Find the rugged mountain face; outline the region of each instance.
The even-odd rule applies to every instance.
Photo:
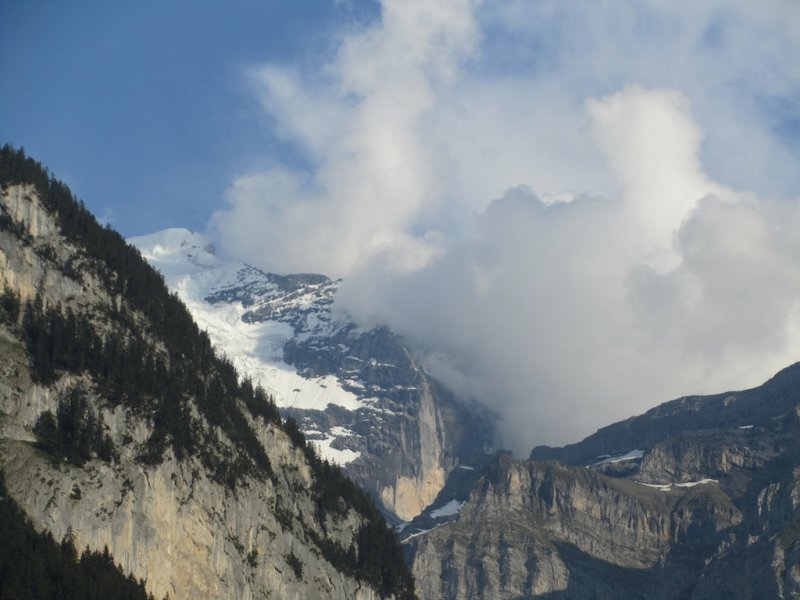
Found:
[[[402,531],[421,597],[430,598],[757,598],[800,597],[800,365],[794,365],[754,390],[707,397],[683,398],[660,406],[643,415],[603,429],[580,443],[560,449],[536,448],[532,456],[565,461],[515,460],[503,454],[443,493],[432,508]]]
[[[413,589],[392,536],[368,499],[334,469],[319,460],[292,423],[283,424],[263,393],[247,383],[239,384],[231,364],[214,356],[210,344],[156,274],[116,234],[100,227],[61,184],[51,179],[39,165],[6,147],[0,157],[0,291],[0,444],[0,468],[4,471],[7,490],[40,530],[50,531],[57,540],[69,535],[78,548],[109,549],[114,559],[157,597],[184,598],[412,598]],[[152,284],[161,293],[151,294],[144,288]]]
[[[185,230],[174,229],[129,240],[163,273],[169,286],[182,298],[218,349],[222,350],[242,372],[266,388],[285,413],[295,417],[323,456],[341,465],[365,489],[374,494],[388,512],[405,521],[415,517],[438,496],[451,470],[459,464],[470,464],[492,446],[492,423],[484,411],[460,403],[419,365],[400,338],[385,328],[361,329],[332,309],[339,283],[321,275],[299,274],[282,276],[263,272],[245,264],[219,258],[203,236]]]
[[[782,371],[766,383],[754,389],[738,392],[729,392],[708,396],[688,396],[662,404],[639,416],[605,427],[578,443],[559,448],[539,446],[530,453],[533,460],[558,460],[567,464],[590,464],[598,455],[615,455],[624,453],[633,448],[649,448],[674,435],[685,434],[692,431],[717,430],[732,430],[738,427],[763,426],[770,424],[773,419],[794,409],[800,398],[800,363]]]

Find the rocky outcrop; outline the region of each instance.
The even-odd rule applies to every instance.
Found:
[[[327,431],[334,427],[342,427],[357,434],[339,441],[339,445],[359,455],[344,467],[364,488],[373,491],[388,512],[405,521],[413,519],[432,503],[443,487],[448,474],[461,461],[469,460],[492,441],[488,421],[481,422],[477,412],[458,404],[451,395],[427,375],[396,336],[384,328],[362,331],[349,324],[321,343],[319,339],[291,340],[284,348],[286,361],[310,376],[334,374],[345,388],[370,399],[369,406],[353,412],[328,407],[323,411],[290,410],[309,430]]]
[[[368,407],[351,413],[330,406],[324,411],[290,410],[308,429],[325,431],[333,427],[343,427],[357,434],[338,441],[340,446],[357,453],[359,457],[344,467],[365,489],[373,491],[388,511],[404,521],[413,519],[432,503],[444,486],[448,474],[461,462],[471,462],[492,444],[491,426],[484,414],[460,403],[426,373],[396,336],[383,328],[359,333],[351,331],[330,341],[325,348],[325,368],[307,363],[301,344],[291,344],[287,359],[302,370],[315,369],[315,373],[333,373],[343,380],[358,381],[373,399]],[[330,365],[337,353],[336,364]]]
[[[662,491],[629,481],[610,478],[586,469],[575,469],[554,463],[519,461],[506,456],[497,458],[486,469],[455,520],[415,536],[412,528],[407,539],[420,596],[428,598],[515,598],[536,596],[559,597],[644,597],[667,584],[669,578],[645,575],[666,570],[674,548],[687,540],[713,539],[722,530],[738,525],[743,517],[735,505],[720,494],[714,483],[689,490]],[[680,590],[672,587],[663,597],[676,597]]]
[[[325,528],[310,518],[315,512],[309,495],[301,493],[311,486],[310,474],[301,452],[292,446],[284,433],[276,429],[261,429],[260,435],[271,461],[281,469],[277,484],[267,480],[233,491],[210,480],[199,463],[191,460],[178,461],[172,456],[156,467],[146,468],[135,461],[135,448],[146,440],[148,427],[122,409],[110,410],[99,397],[92,400],[122,455],[114,465],[96,459],[79,468],[66,463],[57,464],[33,446],[30,428],[42,410],[52,409],[69,381],[63,381],[53,388],[21,385],[19,394],[0,398],[4,426],[0,431],[0,456],[9,492],[39,528],[49,530],[57,540],[71,534],[77,547],[101,550],[107,546],[124,571],[146,581],[147,589],[157,597],[186,598],[378,598],[375,592],[338,572],[322,558],[308,537],[309,531],[348,547],[360,522],[354,512],[341,521],[324,523]],[[301,565],[302,572],[295,572],[294,561]],[[21,427],[28,435],[18,436]]]
[[[242,412],[271,464],[272,476],[256,476],[234,485],[222,483],[208,472],[207,464],[193,455],[177,458],[170,447],[155,465],[141,461],[142,450],[153,428],[152,414],[107,401],[86,374],[61,374],[53,384],[41,385],[33,381],[30,356],[20,337],[19,323],[0,323],[0,461],[8,491],[40,530],[50,531],[57,540],[70,535],[78,548],[108,549],[125,572],[145,581],[148,590],[157,597],[184,598],[339,598],[378,599],[378,592],[335,567],[326,557],[324,547],[357,548],[357,536],[365,516],[346,506],[339,515],[321,514],[311,494],[315,479],[307,458],[281,427]],[[26,301],[36,297],[45,306],[62,306],[92,317],[99,332],[110,330],[110,309],[124,301],[108,294],[96,273],[104,267],[62,237],[55,217],[44,208],[32,186],[10,186],[0,194],[2,225],[0,232],[0,285]],[[35,446],[34,425],[45,410],[56,414],[59,401],[77,386],[87,391],[87,404],[118,452],[112,460],[102,460],[95,454],[82,466],[56,460]],[[203,439],[217,439],[217,447],[237,452],[235,442],[205,420],[191,399],[185,409],[203,429]],[[146,323],[146,315],[139,313],[130,316],[132,322]]]
[[[534,455],[557,455],[576,466],[549,461],[520,461],[502,455],[459,485],[449,485],[434,506],[402,531],[421,597],[433,599],[526,598],[757,598],[800,597],[800,395],[798,367],[794,365],[760,387],[745,392],[679,400],[653,409],[646,414],[606,428],[582,442],[562,449],[535,449]]]
[[[351,412],[331,404],[322,410],[286,409],[306,430],[326,438],[331,431],[345,430],[353,433],[333,441],[334,448],[350,451],[358,457],[343,466],[349,475],[379,500],[387,512],[404,521],[412,520],[437,497],[450,473],[459,463],[470,463],[493,445],[493,424],[485,410],[459,402],[421,367],[399,337],[384,327],[363,330],[351,323],[334,321],[331,311],[338,283],[319,275],[277,276],[250,269],[250,283],[245,286],[222,287],[205,299],[211,303],[239,301],[249,308],[241,317],[246,322],[278,321],[290,324],[296,333],[283,347],[283,359],[308,378],[333,376],[343,389],[366,401],[366,406]],[[278,290],[267,288],[262,281],[273,283]]]
[[[74,248],[68,248],[53,219],[43,208],[32,185],[17,185],[2,191],[0,209],[15,231],[0,236],[0,291],[8,287],[24,300],[33,300],[39,290],[47,290],[47,298],[54,303],[71,303],[86,310],[99,304],[109,305],[111,301],[99,280],[92,276],[92,270],[83,268],[89,260]],[[64,269],[68,265],[76,277],[65,277]]]

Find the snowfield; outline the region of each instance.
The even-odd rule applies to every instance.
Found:
[[[451,500],[441,507],[431,511],[430,516],[433,518],[438,518],[452,516],[459,513],[466,502],[454,500]]]
[[[644,451],[642,450],[636,449],[622,455],[598,457],[603,459],[598,462],[593,463],[591,466],[600,466],[600,465],[640,459],[643,457]]]
[[[162,273],[169,288],[177,293],[188,308],[201,329],[207,332],[217,351],[229,359],[241,375],[250,377],[254,383],[262,386],[272,396],[279,407],[308,410],[323,410],[331,404],[350,410],[375,410],[374,399],[356,377],[347,381],[348,389],[333,375],[313,378],[304,376],[284,361],[283,348],[289,340],[311,340],[323,347],[328,336],[336,332],[337,326],[327,305],[338,284],[327,279],[321,284],[304,286],[301,291],[289,293],[271,280],[269,275],[242,263],[219,258],[205,237],[185,229],[168,229],[161,232],[129,239],[130,243],[139,249],[145,259]],[[312,440],[322,457],[341,465],[355,460],[360,454],[351,450],[332,448],[333,441],[353,433],[334,427],[321,438]],[[240,290],[255,291],[264,306],[256,306],[279,318],[256,320],[245,316],[255,308],[232,299],[215,302],[208,300],[224,294],[237,294]],[[360,397],[352,389],[365,392]]]

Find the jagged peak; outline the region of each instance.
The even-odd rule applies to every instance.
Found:
[[[153,233],[129,238],[128,242],[137,247],[144,257],[150,260],[162,261],[167,260],[190,260],[195,261],[205,258],[205,262],[218,261],[217,251],[204,234],[195,232],[185,228],[169,228]]]
[[[325,275],[314,273],[299,273],[281,274],[269,273],[251,265],[232,259],[223,258],[205,234],[192,231],[186,228],[169,228],[149,234],[131,237],[127,241],[138,249],[145,259],[163,273],[168,280],[201,270],[221,268],[231,276],[231,281],[240,284],[242,278],[264,281],[274,285],[283,292],[292,292],[307,288],[336,283]],[[233,274],[240,274],[234,279]],[[216,285],[223,283],[217,280]]]

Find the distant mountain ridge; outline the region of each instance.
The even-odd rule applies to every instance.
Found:
[[[557,460],[566,464],[578,465],[595,463],[598,456],[623,454],[633,448],[648,448],[676,434],[707,429],[745,427],[768,424],[771,420],[793,410],[800,397],[800,363],[795,363],[779,372],[764,384],[749,390],[702,396],[686,396],[660,405],[642,414],[602,428],[580,442],[557,448],[542,446],[534,448],[529,457],[533,460]]]
[[[435,503],[401,532],[422,598],[456,600],[540,598],[562,599],[747,599],[800,597],[800,364],[794,364],[754,389],[707,396],[690,396],[664,403],[639,416],[605,427],[583,441],[561,448],[536,447],[530,460],[515,460],[503,453],[478,470],[463,474],[460,482],[451,481]]]
[[[493,445],[493,424],[485,410],[459,402],[419,365],[400,338],[384,327],[364,330],[331,311],[340,282],[319,274],[272,275],[240,262],[220,258],[204,236],[184,229],[171,229],[129,240],[149,262],[163,273],[167,283],[185,302],[202,329],[206,330],[215,346],[231,360],[239,371],[263,386],[285,413],[293,415],[324,457],[341,465],[366,489],[371,491],[388,512],[405,521],[416,516],[436,497],[455,466],[475,462]]]

